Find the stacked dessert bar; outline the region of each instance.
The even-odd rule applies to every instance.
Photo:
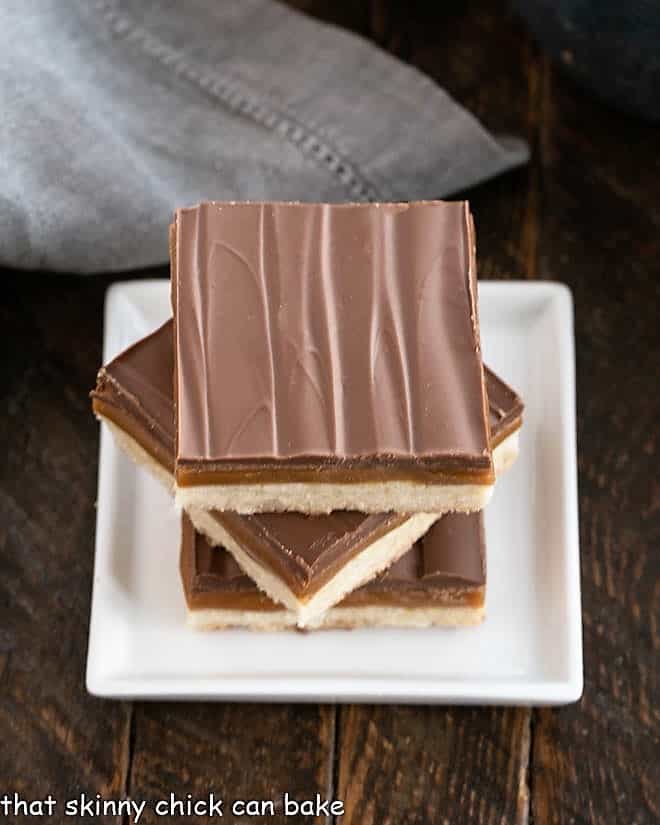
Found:
[[[206,203],[177,212],[170,234],[173,319],[100,369],[92,396],[94,413],[110,427],[121,447],[171,488],[182,510],[180,570],[190,624],[203,629],[240,626],[253,628],[464,625],[477,623],[484,615],[486,556],[482,510],[491,495],[496,479],[516,458],[523,405],[517,394],[481,363],[473,225],[467,202],[435,202],[397,204]]]

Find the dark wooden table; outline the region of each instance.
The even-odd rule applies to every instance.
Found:
[[[477,218],[481,277],[561,279],[573,289],[576,311],[580,496],[585,673],[584,698],[565,709],[181,704],[99,701],[86,694],[84,678],[93,556],[98,430],[86,398],[101,358],[103,297],[111,278],[3,272],[0,439],[0,794],[15,790],[32,799],[51,793],[60,800],[81,793],[152,798],[170,793],[278,799],[284,790],[302,797],[318,792],[346,800],[345,825],[424,823],[591,823],[637,825],[659,821],[659,800],[658,589],[658,316],[660,269],[660,133],[586,98],[539,53],[519,23],[495,3],[298,2],[298,6],[355,29],[427,72],[494,130],[525,135],[534,151],[531,165],[469,192]],[[48,822],[70,822],[60,814]]]

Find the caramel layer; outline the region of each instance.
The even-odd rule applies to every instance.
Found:
[[[290,464],[285,468],[274,468],[264,465],[248,469],[242,464],[233,469],[216,470],[196,464],[179,463],[176,473],[177,484],[182,487],[218,484],[268,484],[291,483],[316,483],[321,482],[346,484],[370,482],[409,481],[425,484],[478,484],[489,485],[494,483],[495,476],[491,466],[486,469],[468,468],[455,472],[430,466],[424,466],[420,463],[406,467],[397,462],[381,458],[366,466],[356,466],[354,462],[344,462],[340,465],[326,465],[321,462],[300,467]]]

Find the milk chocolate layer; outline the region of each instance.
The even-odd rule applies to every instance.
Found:
[[[153,456],[170,474],[174,475],[174,440],[173,365],[173,324],[171,319],[154,332],[137,342],[98,371],[96,388],[91,392],[92,406],[95,413],[107,418],[119,426]]]
[[[477,314],[473,227],[467,202],[437,202],[386,204],[207,203],[177,212],[174,229],[173,294],[175,309],[175,337],[177,433],[176,480],[179,485],[224,483],[311,482],[347,482],[405,479],[436,483],[493,484],[494,478],[490,447]]]
[[[337,607],[370,606],[397,606],[416,607],[469,605],[477,607],[483,604],[486,575],[485,566],[485,550],[482,514],[449,514],[437,521],[420,541],[385,573],[348,595]],[[274,610],[282,608],[260,591],[251,579],[243,573],[229,553],[221,548],[212,548],[201,534],[197,533],[185,514],[182,520],[181,570],[185,596],[190,609],[210,609]]]
[[[489,418],[491,437],[491,448],[493,449],[505,438],[520,427],[524,408],[522,400],[513,389],[492,372],[488,367],[484,365],[484,372],[486,384],[489,409]]]
[[[406,516],[391,513],[371,515],[353,512],[338,511],[326,516],[308,516],[292,513],[244,515],[214,512],[214,516],[255,559],[275,570],[296,594],[308,596],[325,583],[336,571],[369,543],[400,524]],[[160,328],[128,349],[99,371],[96,389],[91,394],[94,411],[116,423],[170,473],[174,473],[174,438],[172,321],[168,322]],[[493,447],[520,424],[523,406],[519,396],[490,370],[486,370],[488,397],[493,399],[489,414]]]
[[[269,513],[246,515],[222,511],[212,511],[212,515],[249,555],[275,572],[299,598],[308,599],[339,572],[346,563],[371,544],[408,520],[407,514],[388,513],[370,515],[349,511],[335,511],[329,516],[311,516],[295,513]]]

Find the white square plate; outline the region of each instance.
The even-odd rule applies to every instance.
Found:
[[[488,562],[487,617],[481,627],[456,630],[430,629],[257,633],[241,630],[204,633],[188,629],[178,570],[179,516],[165,490],[119,451],[105,427],[101,434],[96,549],[86,686],[91,693],[107,697],[321,701],[519,704],[559,704],[577,700],[583,690],[575,431],[574,353],[571,293],[563,286],[550,283],[481,283],[480,314],[485,361],[523,395],[526,407],[519,460],[499,482],[486,514]],[[169,284],[164,280],[113,285],[106,299],[104,357],[106,361],[164,321],[170,313]]]

